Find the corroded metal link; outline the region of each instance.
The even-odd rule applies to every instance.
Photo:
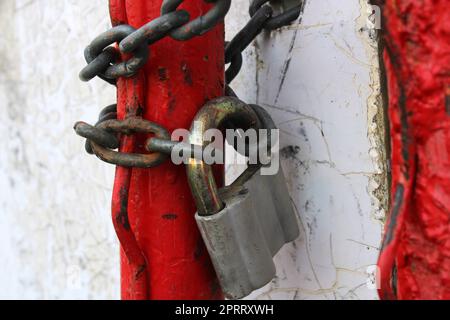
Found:
[[[272,30],[276,29],[283,26],[286,26],[299,17],[301,10],[303,4],[302,3],[297,6],[293,7],[278,15],[274,16],[266,22],[265,29]],[[250,5],[249,10],[249,14],[253,17],[260,8],[266,3],[270,2],[270,0],[253,0]]]
[[[230,65],[226,71],[226,83],[229,84],[238,74],[242,66],[242,53],[245,49],[260,33],[264,29],[273,30],[286,25],[297,19],[301,11],[302,4],[289,9],[279,15],[273,16],[273,10],[271,6],[267,4],[271,0],[252,0],[249,10],[251,18],[249,22],[244,27],[231,41],[226,44],[225,53],[225,63]]]
[[[238,74],[242,66],[243,61],[242,56],[242,52],[256,37],[263,29],[266,23],[272,16],[273,11],[270,6],[265,5],[260,8],[257,11],[250,20],[244,27],[231,41],[226,44],[225,51],[225,64],[230,63],[230,65],[226,71],[226,83],[229,84]]]
[[[287,10],[280,15],[278,15],[272,18],[266,23],[265,28],[265,29],[270,30],[274,30],[282,27],[288,25],[294,21],[299,17],[301,10],[301,6],[298,6]]]
[[[96,76],[112,84],[116,84],[116,79],[120,77],[129,77],[135,75],[140,68],[146,63],[149,53],[148,45],[161,39],[168,35],[177,40],[187,40],[203,34],[211,29],[221,21],[229,10],[232,0],[203,0],[214,4],[212,8],[204,15],[189,22],[189,13],[184,10],[176,10],[185,0],[164,0],[161,7],[161,16],[151,21],[137,30],[128,25],[119,25],[105,32],[93,40],[84,53],[88,65],[80,73],[80,79],[86,82]],[[242,65],[242,58],[240,54],[255,38],[263,28],[272,30],[288,24],[299,16],[301,9],[301,4],[273,17],[273,9],[268,5],[264,5],[271,0],[252,0],[249,11],[252,18],[227,46],[225,56],[226,63],[232,63],[227,72],[227,83],[231,82],[239,72]],[[118,49],[109,46],[115,42],[119,43],[121,53],[133,53],[132,58],[114,65],[118,55]]]
[[[90,64],[103,52],[105,48],[114,43],[119,42],[137,30],[128,25],[119,25],[103,33],[93,40],[89,46],[85,49],[84,53],[86,62]],[[133,53],[133,57],[126,61],[108,66],[106,70],[98,75],[108,79],[115,79],[122,76],[129,77],[135,74],[147,61],[149,54],[149,50],[146,43],[142,43]]]
[[[264,5],[258,9],[241,31],[235,35],[233,39],[228,43],[225,49],[225,63],[230,63],[232,58],[238,53],[242,52],[256,37],[263,29],[266,23],[272,16],[273,10],[270,6]]]
[[[208,31],[224,18],[229,9],[231,4],[231,0],[204,0],[208,2],[216,3],[206,14],[189,22],[189,13],[184,10],[175,10],[184,0],[164,0],[161,9],[161,16],[151,21],[137,30],[128,25],[119,25],[105,32],[93,40],[91,44],[87,47],[84,53],[88,65],[80,73],[80,80],[87,81],[97,76],[113,85],[117,84],[115,79],[122,77],[129,77],[135,75],[140,68],[146,63],[149,55],[148,45],[153,43],[169,35],[173,38],[179,40],[187,40],[195,36],[201,35]],[[119,48],[122,53],[132,53],[133,57],[118,64],[114,64],[118,54],[117,50],[113,47],[107,47],[115,42],[119,42]]]
[[[100,76],[104,80],[112,84],[114,84],[113,80],[105,78],[106,77],[100,75],[105,72],[108,67],[115,61],[118,55],[117,50],[113,47],[107,47],[85,67],[81,71],[79,74],[79,78],[83,81],[88,81],[96,76]]]
[[[184,142],[174,141],[156,138],[150,138],[147,142],[146,149],[153,152],[161,152],[170,155],[174,152],[176,148],[180,155],[184,155],[182,156],[188,155],[188,158],[202,160],[204,153],[206,147],[198,148],[198,146]],[[223,151],[216,148],[211,151],[213,156],[220,159],[225,160]]]
[[[94,142],[107,148],[113,149],[117,149],[119,146],[119,141],[115,135],[110,133],[107,131],[91,125],[81,121],[75,124],[74,129],[76,133],[82,137],[86,138],[90,143]]]
[[[243,53],[239,52],[230,58],[230,66],[226,69],[225,76],[226,84],[230,84],[239,73],[241,69],[243,64],[243,59],[242,54]]]
[[[102,160],[111,164],[127,167],[150,168],[158,165],[164,162],[167,158],[167,154],[157,153],[142,154],[132,153],[122,153],[111,150],[91,140],[92,149],[96,156]],[[166,129],[150,121],[135,117],[131,117],[124,120],[107,120],[99,124],[97,128],[103,131],[110,131],[129,135],[135,133],[154,134],[156,138],[165,139],[170,139],[170,135]]]
[[[95,38],[85,50],[84,55],[88,64],[80,73],[80,77],[83,81],[87,81],[97,76],[114,85],[118,77],[129,77],[137,73],[140,68],[146,63],[149,55],[149,45],[169,35],[176,40],[186,40],[205,33],[222,20],[230,8],[231,0],[203,0],[214,4],[206,14],[189,22],[189,13],[184,10],[176,10],[185,0],[163,0],[161,11],[161,16],[148,23],[137,30],[128,25],[121,25],[114,27]],[[169,133],[163,128],[151,122],[138,118],[131,118],[121,121],[117,121],[117,105],[112,105],[103,109],[95,126],[80,122],[75,125],[76,132],[87,139],[85,147],[88,153],[95,153],[100,159],[113,164],[128,167],[138,167],[147,168],[157,165],[166,159],[168,152],[178,143],[170,141]],[[242,52],[255,38],[264,29],[273,29],[287,24],[298,17],[301,9],[301,5],[290,9],[281,14],[274,17],[272,7],[266,4],[270,0],[252,0],[249,12],[252,18],[240,32],[226,45],[225,54],[225,62],[230,64],[226,71],[226,95],[235,96],[234,92],[228,85],[238,74],[242,66]],[[150,154],[133,154],[116,152],[112,150],[119,147],[118,133],[131,134],[136,132],[147,133],[153,133],[157,135],[147,140],[146,147]],[[221,124],[230,128],[242,128],[242,119],[221,119]],[[120,53],[131,53],[132,57],[128,60],[114,64]],[[233,106],[239,105],[236,98],[222,98]],[[227,110],[218,108],[218,117]],[[110,45],[117,42],[119,49]],[[189,149],[187,145],[183,150],[188,153]],[[244,154],[249,154],[247,146]]]
[[[100,112],[98,122],[94,125],[97,126],[102,122],[106,121],[107,120],[112,120],[117,119],[117,104],[113,104],[106,107]],[[85,145],[85,149],[88,154],[94,154],[89,139],[86,139]],[[101,142],[97,141],[98,144],[101,144]],[[106,147],[108,146],[102,145]]]
[[[189,22],[189,12],[182,10],[178,10],[165,14],[160,17],[153,20],[143,26],[136,31],[132,33],[120,42],[119,47],[122,53],[128,53],[135,50],[143,43],[152,44],[170,34],[172,30],[188,22]]]
[[[201,16],[178,28],[172,31],[170,34],[173,39],[184,41],[203,34],[213,28],[218,22],[222,21],[229,10],[231,4],[231,0],[209,0],[208,2],[214,3],[214,5],[205,15]],[[176,10],[178,7],[184,0],[164,0],[161,9],[161,15],[167,14]]]
[[[117,114],[117,104],[112,104],[102,109],[99,115],[99,121],[100,121],[107,115],[113,113]]]

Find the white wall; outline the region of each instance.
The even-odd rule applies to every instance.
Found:
[[[0,112],[2,119],[0,134],[3,138],[3,149],[0,155],[0,260],[2,264],[0,275],[0,298],[25,298],[29,299],[74,298],[107,299],[119,297],[118,247],[110,219],[110,202],[113,168],[84,153],[82,141],[73,133],[72,126],[77,119],[94,122],[100,109],[114,101],[114,88],[97,79],[87,84],[78,81],[78,72],[84,64],[82,53],[85,45],[95,36],[109,27],[107,1],[9,0],[0,2],[0,27],[5,31],[0,39]],[[378,68],[375,44],[366,31],[357,31],[366,24],[364,0],[308,0],[301,23],[259,38],[256,47],[250,47],[245,54],[245,67],[233,86],[244,101],[258,103],[268,108],[282,131],[283,165],[300,219],[302,236],[296,243],[285,247],[277,257],[278,277],[270,284],[250,297],[265,299],[375,298],[375,291],[366,288],[366,267],[375,263],[381,234],[382,204],[384,176],[381,108],[378,101]],[[231,14],[226,18],[228,39],[248,20],[246,0],[234,0]],[[279,91],[283,73],[286,79]],[[289,58],[289,69],[283,71]]]
[[[364,0],[306,0],[303,16],[296,23],[279,31],[260,35],[254,47],[246,50],[244,68],[232,86],[243,100],[260,104],[271,113],[281,132],[281,161],[289,184],[291,197],[298,212],[302,235],[298,241],[285,247],[276,257],[278,276],[272,283],[249,297],[261,299],[376,299],[376,292],[365,284],[370,279],[366,269],[376,263],[382,228],[381,222],[386,204],[386,181],[384,161],[383,112],[381,104],[377,48],[373,30],[368,30],[367,5]],[[231,35],[247,20],[247,2],[236,2],[227,20]]]

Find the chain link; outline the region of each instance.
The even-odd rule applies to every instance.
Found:
[[[149,46],[164,37],[169,36],[176,40],[184,41],[203,34],[208,31],[224,18],[230,7],[232,0],[203,0],[214,4],[206,14],[190,21],[189,13],[184,10],[176,10],[185,0],[164,0],[161,9],[161,16],[149,22],[137,30],[129,25],[121,25],[114,27],[95,38],[85,50],[84,54],[87,65],[80,73],[80,79],[87,82],[96,76],[114,85],[118,77],[132,77],[146,63],[149,56]],[[120,166],[148,168],[162,163],[167,157],[169,152],[177,143],[170,141],[170,136],[166,129],[152,122],[136,117],[131,117],[121,121],[117,119],[117,105],[113,104],[103,109],[95,126],[82,122],[77,122],[74,128],[77,134],[86,138],[85,148],[88,153],[93,154],[106,162]],[[235,36],[231,41],[226,43],[225,52],[225,63],[230,64],[225,73],[226,83],[225,96],[237,96],[228,84],[238,75],[243,63],[242,53],[253,40],[264,30],[272,30],[289,24],[299,16],[303,2],[296,6],[276,16],[268,0],[252,0],[249,9],[251,19]],[[148,154],[120,153],[112,150],[119,148],[120,143],[119,134],[129,135],[137,132],[155,134],[154,138],[149,138],[145,144]],[[120,53],[132,56],[128,60],[116,63],[119,59]],[[117,42],[119,47],[110,46]]]
[[[89,132],[83,132],[83,127],[77,129],[80,131],[76,133],[86,138],[85,148],[86,152],[90,154],[94,154],[90,142],[91,140],[97,143],[106,147],[111,146],[110,149],[115,149],[119,147],[119,144],[113,144],[113,137],[109,136],[109,140],[108,144],[103,144],[101,139],[96,136],[101,135],[98,131],[94,130],[89,130]],[[102,122],[108,120],[112,120],[117,119],[117,106],[115,103],[104,108],[100,113],[99,118],[95,126],[99,131],[105,132],[102,130],[97,128]],[[75,124],[75,128],[77,127]]]
[[[301,0],[299,5],[293,7],[276,16],[272,16],[265,24],[264,28],[267,30],[274,30],[287,25],[298,18],[301,12],[304,0]],[[272,0],[253,0],[250,5],[249,9],[249,13],[252,18],[257,12],[259,10]]]
[[[144,43],[140,44],[133,53],[133,57],[126,61],[111,65],[112,59],[116,60],[113,56],[113,51],[115,52],[114,56],[118,56],[118,50],[109,46],[117,42],[119,42],[137,30],[128,25],[119,25],[101,34],[93,40],[89,46],[85,49],[84,53],[85,59],[88,64],[80,73],[80,79],[84,81],[90,80],[96,75],[110,83],[115,83],[115,79],[121,76],[129,77],[135,74],[146,62],[149,55],[149,51],[148,46]]]
[[[137,30],[130,26],[125,24],[114,27],[95,38],[85,50],[84,55],[88,65],[81,71],[79,76],[82,81],[88,81],[97,76],[111,84],[115,85],[118,77],[130,77],[136,74],[141,67],[147,62],[149,55],[149,50],[148,46],[165,37],[170,35],[173,39],[184,41],[203,34],[208,31],[224,18],[229,9],[231,4],[231,0],[206,0],[204,1],[214,3],[213,7],[204,15],[190,21],[190,17],[188,12],[184,10],[176,10],[185,0],[164,0],[161,9],[161,16],[151,21]],[[120,53],[127,53],[132,55],[131,59],[115,64],[118,58]],[[117,42],[119,44],[118,49],[109,46]]]
[[[119,120],[115,119],[102,121],[96,127],[83,122],[77,122],[74,127],[77,134],[89,140],[90,147],[95,155],[105,162],[116,165],[126,167],[150,168],[160,164],[166,160],[168,155],[158,152],[152,152],[147,154],[129,153],[125,153],[113,151],[119,147],[119,140],[115,134],[120,134],[131,135],[136,133],[153,134],[156,138],[164,140],[170,140],[170,136],[167,130],[161,126],[153,122],[137,117],[131,117],[124,120]],[[149,144],[148,140],[145,145]]]
[[[249,44],[264,30],[274,30],[284,26],[288,25],[299,17],[304,1],[305,0],[300,0],[300,4],[276,16],[272,16],[274,12],[271,6],[267,4],[271,0],[253,0],[250,5],[249,12],[251,18],[241,31],[237,33],[233,39],[226,45],[225,52],[225,63],[230,65],[226,71],[226,83],[229,85],[238,74],[242,66],[242,53]]]
[[[214,27],[217,23],[223,19],[229,10],[231,5],[231,0],[205,0],[205,2],[215,3],[214,5],[207,13],[172,31],[170,35],[174,40],[185,41],[197,36],[199,36],[205,33]],[[162,15],[175,11],[177,8],[184,0],[164,0],[162,4],[161,11]]]

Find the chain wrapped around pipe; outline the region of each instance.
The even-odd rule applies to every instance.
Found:
[[[203,150],[197,150],[193,145],[170,140],[170,134],[166,129],[153,122],[143,119],[138,114],[137,109],[144,96],[140,95],[138,103],[133,103],[131,109],[127,109],[124,120],[118,120],[117,105],[111,105],[101,110],[97,123],[93,126],[83,122],[77,122],[74,127],[76,133],[86,139],[85,148],[88,153],[94,154],[103,161],[116,165],[116,177],[113,191],[112,212],[114,227],[133,274],[131,281],[135,297],[141,299],[148,298],[148,283],[149,272],[146,258],[131,227],[128,214],[128,202],[131,180],[132,168],[149,168],[159,165],[168,158],[175,147],[183,152],[183,156],[187,153],[193,158],[202,159]],[[214,4],[204,15],[190,21],[190,14],[186,11],[177,9],[185,0],[163,0],[161,8],[161,16],[136,29],[129,25],[124,24],[116,26],[96,37],[83,52],[87,65],[79,74],[81,80],[88,81],[97,76],[115,86],[118,77],[139,77],[138,71],[148,62],[150,45],[167,36],[179,41],[184,41],[206,33],[223,20],[231,5],[231,0],[202,0]],[[303,2],[298,6],[275,16],[272,7],[268,4],[269,0],[253,0],[249,9],[251,19],[241,31],[226,45],[225,62],[230,65],[225,74],[226,78],[225,95],[237,97],[228,84],[239,74],[243,62],[242,51],[264,30],[272,30],[290,23],[298,17]],[[136,133],[151,135],[145,141],[143,153],[135,153]],[[253,174],[260,166],[254,166],[247,174]],[[266,144],[258,142],[257,146],[267,148]],[[237,179],[239,183],[248,176]],[[222,150],[215,149],[216,154]],[[224,154],[218,154],[222,159]]]
[[[77,134],[87,139],[85,147],[88,153],[94,154],[102,160],[108,163],[126,167],[150,168],[159,165],[167,159],[167,154],[159,152],[152,152],[153,150],[147,148],[148,154],[126,153],[117,152],[112,150],[119,148],[120,144],[117,134],[123,134],[128,135],[136,133],[154,134],[156,138],[149,138],[146,145],[149,145],[150,139],[170,140],[170,135],[166,129],[150,121],[137,117],[130,117],[123,120],[117,120],[117,112],[113,111],[116,106],[112,105],[105,108],[100,115],[100,119],[95,126],[90,125],[84,122],[80,121],[75,124],[74,129]]]
[[[208,31],[224,18],[230,7],[232,0],[203,0],[215,4],[205,15],[190,21],[189,13],[184,10],[177,10],[184,0],[164,0],[161,7],[161,16],[136,29],[128,25],[121,25],[114,27],[95,38],[85,50],[84,54],[87,65],[80,73],[80,79],[87,82],[96,76],[114,85],[118,77],[130,77],[136,74],[147,61],[149,54],[149,46],[164,37],[169,36],[176,40],[184,41],[203,34]],[[124,122],[117,122],[117,105],[110,105],[101,111],[97,123],[93,126],[83,122],[78,122],[75,126],[76,133],[86,139],[85,150],[91,154],[95,154],[101,159],[109,163],[129,167],[135,166],[145,168],[154,166],[165,160],[168,152],[176,143],[170,141],[170,137],[165,129],[153,123],[139,123],[138,128],[132,128],[127,118],[127,128],[123,128]],[[304,2],[275,16],[273,8],[269,4],[270,0],[253,0],[249,8],[250,20],[234,37],[231,41],[226,42],[225,55],[225,63],[230,64],[225,73],[226,85],[225,96],[237,96],[228,85],[237,75],[242,67],[243,61],[242,53],[253,40],[264,30],[273,30],[289,24],[299,17]],[[156,133],[157,137],[147,140],[146,148],[151,154],[123,154],[112,151],[120,146],[118,134],[129,134],[135,132]],[[116,64],[121,53],[129,54],[131,58]],[[115,43],[119,43],[117,47],[111,46]],[[184,150],[188,150],[189,146],[185,146]],[[147,127],[144,131],[141,126]],[[133,125],[138,125],[134,120]]]
[[[204,15],[189,22],[190,17],[188,12],[184,10],[176,10],[185,0],[164,0],[161,9],[161,16],[149,22],[137,30],[128,25],[121,25],[114,27],[95,38],[87,48],[84,53],[85,59],[88,64],[80,73],[79,77],[83,81],[88,81],[97,76],[111,84],[115,85],[117,77],[130,77],[136,74],[139,69],[147,62],[149,54],[149,50],[148,46],[164,37],[169,36],[176,40],[185,41],[205,33],[211,29],[224,18],[229,9],[231,4],[231,0],[206,0],[204,1],[214,3],[213,7]],[[115,64],[120,52],[123,53],[129,53],[132,57],[128,60]],[[119,42],[118,49],[109,45]]]

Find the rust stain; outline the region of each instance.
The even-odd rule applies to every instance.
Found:
[[[183,62],[181,66],[181,69],[183,73],[184,79],[184,81],[187,85],[192,86],[193,84],[192,76],[191,71],[187,64],[188,63]]]
[[[177,101],[176,99],[170,91],[168,94],[168,110],[169,112],[173,112],[176,108]]]
[[[166,220],[176,220],[178,217],[178,215],[173,213],[169,213],[162,215],[162,218]]]
[[[167,69],[163,67],[159,67],[158,70],[158,74],[159,80],[164,81],[168,80]]]
[[[131,230],[130,224],[129,222],[127,210],[128,206],[128,191],[126,188],[122,187],[120,190],[120,208],[119,212],[117,212],[116,216],[116,220],[119,225],[123,226],[124,229],[128,231]]]

